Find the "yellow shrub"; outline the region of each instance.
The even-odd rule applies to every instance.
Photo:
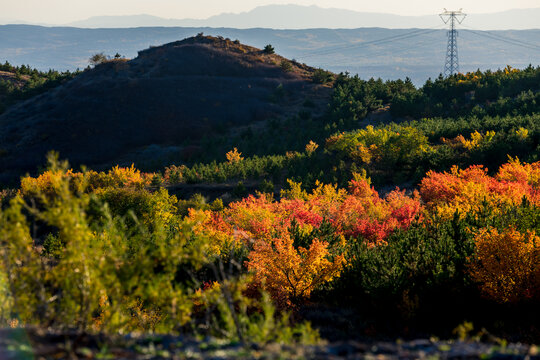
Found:
[[[244,159],[241,155],[243,154],[237,150],[236,146],[233,150],[229,151],[226,155],[226,157],[229,163],[235,163],[239,162]]]
[[[482,134],[477,131],[471,133],[471,140],[466,140],[463,136],[459,136],[455,139],[459,139],[459,140],[463,147],[469,150],[475,149],[479,147],[483,144],[488,143],[492,140],[495,135],[495,131],[488,131],[484,134]]]
[[[511,228],[500,233],[495,229],[489,230],[485,229],[475,237],[476,247],[476,257],[469,267],[472,278],[479,283],[482,291],[485,295],[501,303],[516,302],[533,297],[540,284],[540,266],[538,259],[540,248],[540,239],[533,231],[523,234]]]
[[[335,278],[340,276],[345,260],[344,255],[339,255],[333,258],[329,258],[329,244],[315,238],[309,248],[300,247],[296,250],[293,244],[293,240],[286,234],[280,237],[269,240],[260,240],[255,242],[253,251],[249,254],[248,269],[254,271],[256,280],[264,285],[273,294],[275,298],[282,299],[288,303],[296,303],[309,297],[312,291]]]
[[[522,127],[521,127],[517,130],[516,131],[516,135],[517,135],[519,139],[524,140],[528,138],[529,132],[528,130]]]
[[[305,151],[307,154],[311,154],[315,152],[319,146],[318,144],[313,141],[311,141],[306,145],[305,150]]]

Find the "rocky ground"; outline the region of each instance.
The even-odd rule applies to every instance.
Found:
[[[198,340],[172,336],[135,337],[130,336],[114,339],[103,336],[91,336],[72,333],[53,333],[31,329],[0,329],[0,360],[15,359],[532,359],[540,359],[540,352],[537,346],[517,343],[490,343],[470,341],[441,341],[433,339],[420,339],[412,341],[378,342],[352,342],[330,343],[313,346],[292,346],[276,344],[260,345],[245,345],[212,339]]]

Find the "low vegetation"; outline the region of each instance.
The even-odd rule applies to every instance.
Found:
[[[363,80],[343,74],[337,76],[318,69],[313,74],[313,82],[334,88],[325,114],[311,114],[312,99],[305,99],[300,112],[286,120],[269,120],[255,131],[249,127],[223,142],[218,136],[201,141],[206,150],[198,161],[178,162],[160,171],[142,172],[133,165],[100,172],[88,169],[74,170],[51,152],[48,168],[36,176],[23,176],[19,188],[0,192],[0,323],[4,326],[33,326],[104,334],[161,333],[217,337],[239,342],[315,343],[324,338],[432,335],[465,337],[476,326],[485,333],[528,342],[540,340],[540,195],[540,121],[539,100],[540,68],[507,69],[463,74],[429,81],[417,90],[410,81]],[[228,194],[211,198],[203,194],[180,198],[181,189],[205,185],[209,190],[221,184]],[[284,60],[275,67],[286,72],[298,65]],[[341,314],[349,310],[351,321]],[[263,52],[273,54],[270,44]]]
[[[316,337],[307,324],[292,325],[278,314],[298,311],[313,301],[356,308],[368,318],[412,326],[412,321],[423,323],[436,314],[440,320],[431,330],[440,331],[475,311],[478,322],[493,309],[509,309],[517,313],[538,305],[540,284],[538,228],[540,163],[523,163],[515,159],[503,165],[493,177],[481,166],[426,173],[417,191],[410,193],[397,189],[381,197],[363,174],[355,174],[346,189],[320,183],[311,191],[303,190],[301,184],[291,181],[277,202],[271,194],[258,193],[227,205],[205,207],[195,204],[184,214],[184,202],[162,189],[150,191],[151,176],[132,168],[115,168],[107,172],[72,172],[51,157],[50,168],[37,178],[24,177],[19,190],[0,213],[2,250],[2,320],[6,326],[14,323],[91,331],[206,333],[238,340],[278,341],[277,333],[292,341],[312,341]],[[484,324],[502,332],[514,323],[503,314]],[[531,313],[531,326],[537,320]],[[453,302],[452,311],[444,308]]]

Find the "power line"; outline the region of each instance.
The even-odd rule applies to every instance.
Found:
[[[468,28],[464,28],[463,30],[477,35],[507,43],[512,45],[519,46],[530,49],[531,50],[535,50],[540,51],[540,45],[522,42],[522,41],[505,37],[500,35],[491,33],[486,31],[476,31]]]
[[[374,40],[366,41],[358,43],[351,43],[335,46],[331,48],[323,48],[298,55],[295,57],[301,59],[332,54],[341,51],[346,51],[371,46],[376,46],[399,41],[429,34],[439,30],[445,25],[441,27],[424,29],[416,29],[408,32]],[[445,24],[450,24],[450,29],[448,33],[447,53],[444,71],[446,76],[459,72],[459,67],[457,43],[457,39],[458,33],[456,29],[457,25],[461,23],[467,15],[461,11],[448,11],[444,9],[445,11],[439,15]],[[486,31],[463,28],[463,30],[480,36],[533,50],[540,50],[540,45],[533,44],[510,38]],[[393,53],[398,53],[410,48],[410,46],[402,49],[391,49]],[[376,56],[382,52],[370,52],[369,56]],[[361,53],[356,56],[362,56]]]
[[[411,45],[418,46],[427,45],[431,45],[440,40],[434,39],[429,39],[427,40],[423,40],[418,42],[418,41],[413,44],[407,44],[404,46],[396,48],[397,47],[387,48],[381,48],[375,51],[371,51],[368,53],[362,54],[364,53],[355,54],[355,58],[364,57],[374,58],[381,55],[388,53],[390,51],[392,55],[399,54],[407,50],[411,50]],[[350,64],[343,61],[346,59],[341,59],[343,60],[337,62],[333,60],[332,64],[337,66],[350,65]]]
[[[516,42],[525,45],[529,46],[540,47],[540,45],[534,44],[516,39],[504,36],[492,31],[483,30],[472,27],[468,26],[470,27],[464,28],[464,30],[469,31],[475,31],[480,32],[483,34],[488,34],[486,35],[495,37],[509,41]]]
[[[315,56],[329,54],[341,50],[346,50],[354,48],[363,47],[370,45],[377,45],[380,43],[395,41],[424,34],[425,33],[435,31],[435,30],[420,29],[404,34],[394,35],[389,37],[360,43],[353,44],[349,44],[342,46],[329,49],[323,49],[303,54],[299,56],[303,58]]]
[[[315,51],[305,53],[297,56],[299,58],[307,58],[315,56],[325,55],[333,53],[337,51],[365,47],[371,45],[375,45],[402,40],[422,35],[424,35],[440,30],[440,27],[435,29],[417,29],[413,31],[403,34],[395,35],[388,37],[375,40],[369,41],[353,44],[349,44],[341,46],[328,49],[322,49]]]

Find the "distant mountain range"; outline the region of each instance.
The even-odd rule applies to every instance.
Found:
[[[336,72],[347,71],[353,74],[359,74],[362,78],[379,77],[390,79],[410,77],[416,85],[420,85],[429,77],[437,77],[444,67],[447,37],[446,30],[393,29],[371,28],[349,29],[322,29],[290,30],[183,27],[155,27],[120,29],[85,29],[69,27],[46,27],[22,25],[8,25],[0,27],[0,62],[8,61],[13,64],[25,64],[42,69],[73,70],[87,67],[91,55],[101,52],[110,55],[119,53],[129,58],[135,58],[139,50],[179,40],[203,32],[209,35],[222,36],[261,48],[271,43],[279,54],[316,67],[320,67]],[[520,69],[530,64],[540,65],[540,30],[533,30],[478,32],[460,30],[458,40],[461,71],[468,71],[504,68],[507,64]]]
[[[358,12],[350,10],[331,8],[322,8],[315,6],[285,5],[269,5],[256,8],[248,12],[238,13],[225,13],[205,19],[168,19],[147,15],[123,16],[108,16],[94,17],[66,25],[87,28],[111,28],[169,26],[194,27],[227,27],[244,29],[250,28],[297,29],[324,28],[347,28],[378,27],[395,29],[400,28],[429,28],[441,25],[441,21],[436,15],[422,16],[403,16],[391,14]],[[477,29],[489,30],[500,29],[529,29],[540,28],[540,8],[532,9],[518,9],[495,13],[481,14],[470,14],[465,24]]]
[[[425,16],[403,16],[392,14],[359,12],[350,10],[331,8],[322,8],[315,6],[285,5],[270,5],[258,7],[248,12],[238,13],[226,13],[210,17],[206,19],[167,19],[144,14],[140,15],[118,16],[100,16],[65,24],[49,24],[49,26],[69,26],[85,28],[119,28],[142,27],[223,27],[243,29],[252,28],[297,29],[327,28],[334,29],[348,29],[366,27],[378,27],[394,29],[403,28],[429,28],[438,26],[442,23],[436,14]],[[464,25],[483,30],[534,29],[540,28],[540,7],[530,9],[516,9],[497,13],[469,14]],[[28,22],[0,18],[0,24],[28,24]]]

